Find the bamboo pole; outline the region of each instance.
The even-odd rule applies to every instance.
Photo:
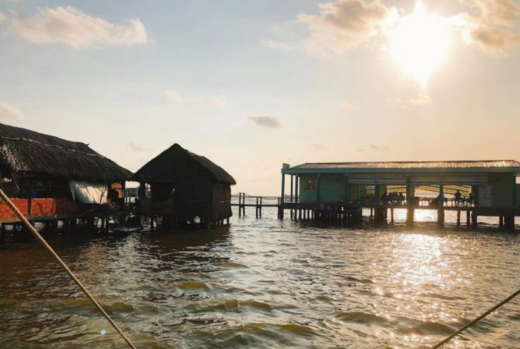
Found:
[[[103,315],[112,326],[116,330],[132,349],[137,349],[130,340],[100,305],[94,297],[81,282],[65,263],[59,256],[30,223],[27,219],[18,209],[0,188],[0,197],[22,222],[37,239],[51,254],[62,268],[66,271],[69,276],[78,286]]]

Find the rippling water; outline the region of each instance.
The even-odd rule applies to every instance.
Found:
[[[64,231],[50,240],[51,244],[96,296],[139,348],[422,348],[434,344],[520,288],[520,235],[488,227],[471,230],[450,226],[438,231],[433,224],[423,224],[411,230],[400,224],[379,229],[365,227],[361,229],[334,227],[277,220],[275,212],[270,211],[262,219],[233,217],[231,226],[213,230],[144,232],[120,238],[79,231]],[[125,348],[126,345],[46,252],[33,241],[19,241],[0,246],[0,348]],[[520,300],[515,300],[448,344],[445,348],[520,348]]]

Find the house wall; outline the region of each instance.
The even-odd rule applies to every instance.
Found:
[[[215,184],[213,187],[213,192],[212,215],[212,220],[215,221],[223,220],[232,216],[231,203],[231,189],[229,185],[223,184]]]
[[[54,216],[60,214],[78,214],[87,209],[83,205],[75,203],[68,199],[37,198],[33,198],[31,204],[31,209],[30,216]],[[12,210],[2,201],[0,201],[0,221],[7,220],[16,217]],[[11,200],[14,204],[21,212],[23,214],[27,216],[29,207],[29,199],[23,199],[15,198]]]
[[[490,186],[492,187],[491,198],[491,206],[495,207],[498,206],[506,206],[513,205],[513,189],[515,186],[515,179],[512,175],[507,173],[503,174],[489,174],[488,178]]]
[[[339,175],[320,175],[320,201],[345,201],[345,176]]]

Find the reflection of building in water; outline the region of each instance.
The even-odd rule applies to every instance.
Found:
[[[439,210],[439,223],[442,223],[445,209],[458,211],[460,225],[460,212],[466,212],[468,219],[470,214],[475,225],[479,216],[498,216],[502,225],[514,226],[514,216],[520,216],[520,209],[516,207],[520,200],[520,187],[517,183],[517,176],[520,172],[520,163],[512,160],[496,160],[494,161],[442,161],[420,162],[367,162],[345,163],[307,163],[290,168],[286,166],[282,171],[282,196],[284,200],[282,206],[286,209],[296,210],[309,207],[318,207],[322,203],[334,205],[333,211],[344,212],[351,204],[370,208],[381,214],[381,219],[385,219],[387,208],[399,206],[408,210],[408,220],[413,221],[414,208],[424,208]],[[286,175],[290,180],[290,197],[287,201]],[[460,196],[455,197],[456,191],[460,191]]]
[[[205,157],[189,152],[178,144],[174,144],[142,167],[134,176],[133,180],[141,183],[139,197],[141,214],[163,217],[163,223],[170,226],[183,226],[189,222],[193,223],[200,219],[200,223],[207,226],[221,224],[231,216],[231,190],[230,186],[236,184],[234,178],[223,169]]]

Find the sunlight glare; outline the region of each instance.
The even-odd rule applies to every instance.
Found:
[[[438,67],[447,54],[450,44],[449,32],[447,22],[441,18],[428,14],[421,4],[418,4],[414,14],[404,18],[399,26],[392,36],[392,53],[395,61],[405,74],[413,76],[422,84],[426,84],[428,78],[434,69]]]

